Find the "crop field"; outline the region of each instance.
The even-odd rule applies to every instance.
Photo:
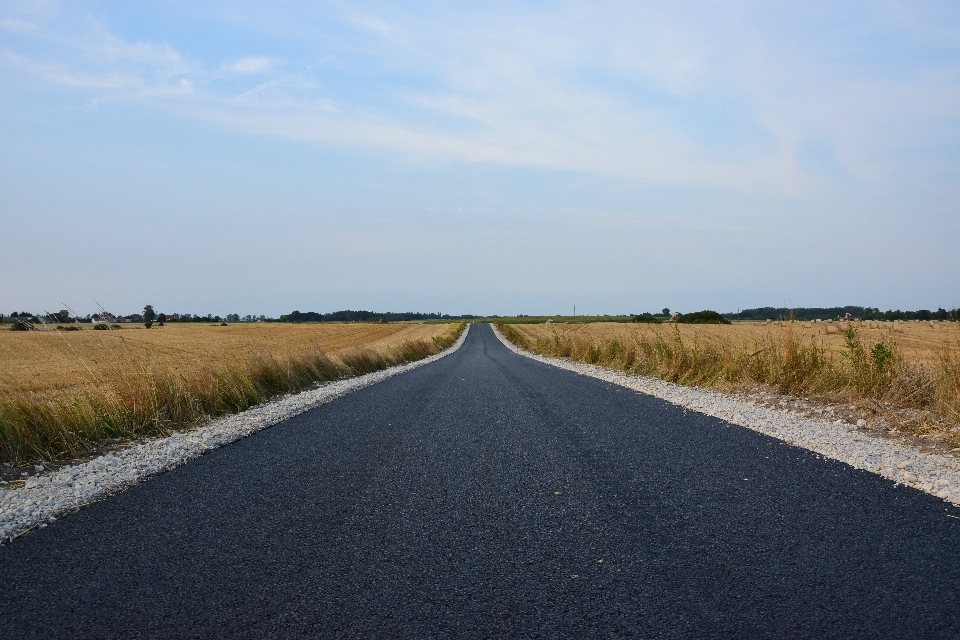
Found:
[[[696,336],[701,342],[728,343],[748,348],[772,335],[777,335],[785,329],[787,323],[741,322],[728,325],[708,324],[699,325],[681,324],[641,325],[630,323],[615,322],[582,324],[561,323],[512,325],[524,336],[535,339],[555,334],[572,337],[578,336],[591,341],[615,340],[632,341],[638,336],[653,332],[660,335],[672,335],[675,326],[684,341],[692,343]],[[878,323],[811,323],[793,322],[789,328],[799,342],[807,343],[813,338],[827,350],[838,354],[844,351],[845,344],[844,329],[853,325],[865,342],[893,341],[899,346],[907,360],[918,363],[932,363],[944,348],[957,346],[960,335],[960,323],[939,322],[931,326],[930,322]],[[829,334],[827,327],[835,327]]]
[[[206,417],[241,411],[276,395],[302,390],[318,382],[365,373],[432,355],[454,342],[463,325],[403,323],[377,324],[289,324],[269,323],[218,325],[168,323],[165,327],[125,326],[119,330],[97,331],[88,326],[81,331],[57,331],[46,328],[26,332],[0,331],[0,461],[21,464],[41,459],[54,460],[85,453],[102,440],[167,434],[196,423]]]
[[[605,323],[577,324],[550,323],[498,325],[509,339],[538,353],[612,367],[685,384],[735,392],[762,390],[817,402],[843,405],[854,423],[859,417],[892,430],[938,438],[946,442],[960,443],[960,323],[856,323],[746,322],[729,325],[641,324]]]
[[[168,323],[165,327],[147,329],[138,324],[111,331],[92,331],[89,324],[85,330],[67,332],[47,330],[24,332],[0,331],[0,362],[4,362],[0,386],[39,392],[107,381],[118,376],[147,375],[174,370],[183,375],[190,375],[215,363],[225,363],[263,355],[286,359],[306,352],[319,350],[335,361],[359,348],[385,353],[406,341],[429,340],[448,331],[449,325],[399,324],[309,324],[247,323],[219,326],[191,323]]]

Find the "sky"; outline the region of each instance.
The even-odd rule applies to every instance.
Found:
[[[649,311],[855,305],[908,309],[960,307],[960,4],[953,2],[494,2],[474,3],[90,1],[0,1],[0,311],[138,312],[146,303],[165,313],[262,314],[348,309],[513,315],[630,313]]]

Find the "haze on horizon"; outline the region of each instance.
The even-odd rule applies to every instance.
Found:
[[[0,238],[0,312],[57,310],[135,312],[148,303],[165,312],[267,314],[345,309],[490,314],[621,313],[646,311],[856,305],[909,309],[960,306],[960,179],[960,4],[946,2],[674,3],[440,3],[416,7],[396,3],[279,2],[28,2],[0,0]]]

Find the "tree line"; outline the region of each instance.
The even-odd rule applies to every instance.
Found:
[[[324,313],[312,312],[301,312],[296,310],[288,314],[280,315],[279,322],[355,322],[374,321],[382,319],[386,321],[433,320],[461,320],[474,319],[480,316],[468,315],[452,316],[447,314],[437,313],[402,312],[376,312],[360,310],[356,311],[346,310]]]
[[[851,317],[867,320],[890,321],[895,320],[933,320],[956,321],[960,315],[956,308],[948,310],[941,307],[934,311],[923,309],[912,311],[891,310],[881,311],[877,308],[857,306],[846,306],[827,308],[784,308],[764,307],[752,309],[744,309],[734,313],[724,313],[724,317],[731,320],[775,320],[792,318],[803,321],[821,319],[844,318],[848,313]]]

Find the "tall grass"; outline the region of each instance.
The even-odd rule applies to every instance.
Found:
[[[158,369],[143,361],[132,358],[114,361],[110,367],[91,370],[89,384],[38,392],[25,389],[15,381],[0,377],[0,461],[25,464],[44,459],[55,460],[84,454],[101,441],[108,439],[166,435],[176,430],[192,426],[207,418],[242,411],[275,396],[302,391],[317,383],[380,370],[392,365],[418,360],[434,354],[453,344],[464,328],[462,323],[430,341],[421,340],[408,341],[388,350],[356,349],[340,355],[338,362],[328,357],[319,347],[282,358],[268,353],[252,354],[244,359],[224,358],[186,374],[171,367]]]
[[[576,333],[561,333],[551,328],[550,335],[532,338],[510,324],[498,324],[498,328],[514,343],[541,354],[621,369],[686,385],[730,389],[761,386],[772,387],[783,394],[816,396],[834,400],[862,399],[892,404],[901,407],[935,411],[955,423],[960,423],[960,343],[948,344],[940,349],[934,363],[908,362],[893,337],[866,346],[852,324],[846,331],[844,348],[839,354],[827,350],[812,337],[807,342],[798,338],[791,322],[784,322],[782,331],[770,331],[762,338],[746,345],[723,338],[700,339],[695,331],[693,340],[684,341],[678,327],[638,331],[629,339],[595,339]]]

